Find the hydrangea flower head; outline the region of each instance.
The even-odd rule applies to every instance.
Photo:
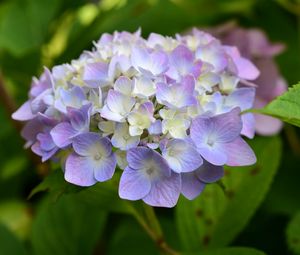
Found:
[[[56,66],[51,70],[45,69],[39,80],[34,78],[28,100],[13,115],[14,119],[26,122],[22,135],[27,141],[26,145],[45,160],[59,157],[59,152],[64,151],[67,156],[64,167],[64,174],[66,181],[81,186],[91,186],[98,182],[103,182],[112,178],[117,166],[123,171],[119,186],[119,194],[121,198],[131,200],[142,200],[151,206],[172,207],[176,205],[179,195],[183,194],[187,199],[193,199],[200,194],[206,184],[218,181],[223,175],[223,165],[240,166],[255,164],[256,159],[254,153],[244,140],[243,135],[253,139],[255,123],[251,112],[241,116],[241,112],[253,106],[255,95],[255,87],[244,87],[259,76],[259,70],[247,59],[242,56],[236,47],[223,45],[219,41],[209,34],[195,29],[192,34],[185,36],[178,35],[174,38],[153,34],[146,39],[141,38],[140,31],[133,33],[124,32],[102,35],[92,51],[86,51],[77,59],[68,64]]]

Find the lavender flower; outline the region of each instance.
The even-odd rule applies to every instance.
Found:
[[[240,51],[242,55],[253,61],[253,63],[260,69],[260,76],[253,81],[257,86],[254,107],[259,108],[263,107],[275,98],[283,93],[287,90],[287,85],[284,79],[281,75],[275,62],[274,57],[283,52],[284,48],[284,45],[279,43],[272,44],[268,39],[266,35],[262,30],[256,29],[246,29],[239,27],[233,23],[228,23],[214,29],[208,30],[212,33],[224,43],[230,45],[235,45]],[[272,135],[278,133],[282,127],[282,123],[280,120],[264,115],[255,115],[256,122],[255,129],[258,134],[265,135]]]
[[[79,135],[74,138],[72,144],[74,149],[73,153],[69,155],[66,161],[65,172],[65,179],[70,182],[82,186],[90,186],[96,183],[97,181],[102,182],[111,179],[114,173],[116,165],[116,158],[114,153],[112,153],[112,147],[109,139],[105,137],[101,138],[99,134],[95,133],[84,133]]]
[[[103,182],[112,178],[117,164],[123,171],[119,186],[119,197],[130,200],[142,200],[151,206],[174,207],[181,192],[187,199],[193,199],[200,194],[206,184],[219,180],[223,175],[223,165],[237,166],[254,164],[256,160],[254,153],[241,136],[253,138],[255,125],[253,116],[249,114],[240,115],[240,112],[252,108],[255,96],[255,87],[244,87],[257,77],[259,73],[258,69],[238,51],[236,47],[224,46],[215,38],[204,32],[194,30],[192,35],[183,36],[179,35],[174,38],[153,34],[146,40],[140,36],[140,30],[134,33],[116,32],[112,35],[104,34],[90,52],[85,51],[77,60],[55,67],[50,72],[47,68],[39,79],[33,79],[29,100],[12,115],[14,119],[26,122],[22,135],[27,141],[26,145],[45,160],[62,156],[66,157],[64,172],[65,178],[68,182],[81,186],[91,186],[98,182]]]
[[[172,172],[168,164],[159,153],[149,148],[143,147],[137,147],[129,150],[127,154],[128,167],[125,168],[120,180],[119,193],[121,198],[132,200],[137,200],[141,199],[149,205],[156,206],[173,207],[177,202],[180,193],[181,185],[181,179],[179,174]]]

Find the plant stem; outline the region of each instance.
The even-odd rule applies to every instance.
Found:
[[[145,215],[140,214],[137,209],[132,206],[131,205],[133,215],[137,221],[156,244],[162,253],[162,254],[169,255],[181,255],[180,253],[172,249],[166,242],[159,222],[156,216],[154,209],[150,206],[143,204],[143,210]]]
[[[154,210],[153,207],[150,206],[144,203],[143,204],[143,210],[144,208],[145,215],[147,219],[149,224],[152,225],[153,229],[157,234],[158,235],[162,238],[163,237],[163,233],[159,222],[157,218]]]

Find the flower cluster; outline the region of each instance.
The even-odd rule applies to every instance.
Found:
[[[243,56],[253,61],[253,63],[260,69],[260,74],[258,78],[253,81],[257,86],[254,104],[254,108],[260,108],[264,106],[275,98],[283,93],[287,90],[287,83],[281,75],[274,59],[274,57],[282,53],[284,49],[284,45],[279,43],[270,43],[266,35],[262,30],[253,28],[251,29],[245,29],[238,26],[234,23],[230,22],[215,28],[208,30],[214,35],[222,41],[222,43],[230,45],[235,45],[240,51]],[[283,124],[280,120],[264,115],[255,115],[256,122],[255,127],[256,132],[261,135],[273,135],[277,133],[281,130]]]
[[[255,164],[256,160],[254,153],[241,136],[253,138],[255,129],[254,117],[251,113],[239,114],[253,106],[255,95],[255,88],[250,81],[258,78],[259,72],[253,64],[241,55],[236,47],[222,45],[219,41],[209,34],[195,29],[192,34],[184,36],[164,37],[158,34],[150,34],[147,40],[142,38],[139,31],[132,33],[125,32],[102,35],[92,51],[85,52],[77,59],[68,64],[55,66],[50,72],[47,68],[38,80],[34,78],[28,100],[13,115],[14,120],[27,121],[21,134],[27,140],[26,147],[31,147],[32,151],[41,156],[43,161],[65,155],[64,168],[64,176],[68,182],[82,186],[88,186],[111,179],[117,166],[123,170],[119,186],[119,194],[121,198],[132,200],[141,200],[152,206],[172,207],[176,204],[180,193],[189,199],[193,199],[200,194],[206,184],[219,180],[223,175],[223,165],[238,166]]]

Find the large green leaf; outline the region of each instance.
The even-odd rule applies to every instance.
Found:
[[[30,198],[40,192],[47,191],[49,191],[51,197],[53,201],[55,201],[62,195],[66,193],[71,193],[79,191],[81,187],[76,186],[65,181],[63,176],[63,172],[60,170],[55,170],[51,172],[50,172],[48,176],[46,176],[44,180],[38,185],[33,189],[29,195],[29,199]]]
[[[10,232],[7,228],[0,224],[0,254],[7,255],[24,255],[27,253],[26,252],[20,241]]]
[[[214,250],[198,253],[189,253],[184,255],[188,255],[226,255],[264,255],[266,254],[261,251],[259,251],[255,249],[249,248],[243,248],[237,247],[239,248],[233,247],[231,248],[227,248]]]
[[[230,243],[245,226],[263,200],[269,188],[280,162],[281,142],[278,137],[266,138],[258,137],[250,143],[256,154],[258,159],[256,165],[247,167],[226,168],[226,174],[223,181],[226,187],[225,195],[221,188],[217,185],[208,185],[202,195],[193,201],[189,201],[181,197],[176,209],[176,219],[180,237],[182,244],[184,250],[193,251],[213,247],[222,247]]]
[[[32,238],[31,237],[34,253],[37,255],[67,255],[79,255],[83,254],[87,255],[92,254],[103,230],[107,217],[106,213],[92,206],[89,206],[80,202],[73,193],[72,195],[67,195],[62,197],[55,203],[47,201],[40,207],[33,223]]]
[[[300,254],[300,210],[292,219],[288,226],[287,231],[287,240],[289,248],[296,254]]]
[[[74,185],[69,183],[64,180],[63,174],[61,170],[55,170],[48,175],[41,183],[32,190],[29,196],[30,198],[36,194],[43,191],[49,191],[50,196],[53,202],[55,201],[65,194],[76,193],[77,199],[83,203],[88,205],[92,205],[104,210],[117,212],[122,213],[131,213],[134,208],[132,206],[133,204],[119,198],[118,193],[118,184],[119,174],[120,173],[116,172],[113,178],[109,181],[102,183],[98,183],[91,187],[85,188]]]
[[[263,108],[259,109],[253,109],[252,111],[256,113],[259,113],[272,116],[280,119],[286,122],[297,126],[300,127],[300,83],[291,88],[285,93],[274,100]]]

